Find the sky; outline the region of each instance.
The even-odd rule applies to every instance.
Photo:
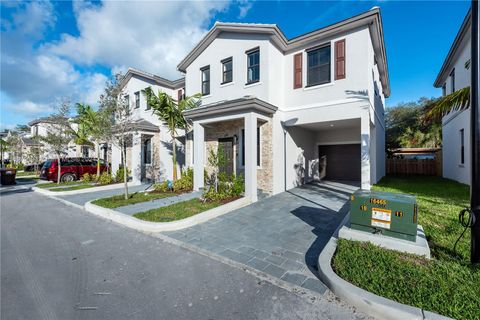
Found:
[[[387,106],[394,106],[402,102],[414,101],[424,96],[435,97],[441,94],[440,90],[433,87],[433,83],[464,18],[470,5],[469,1],[441,2],[374,1],[316,1],[312,2],[290,1],[253,1],[238,0],[229,2],[217,1],[172,2],[162,1],[97,1],[71,2],[65,1],[1,2],[0,45],[1,49],[0,64],[0,130],[13,128],[18,124],[25,124],[38,117],[50,114],[60,99],[68,98],[72,103],[81,102],[95,105],[107,79],[117,72],[123,72],[132,67],[174,80],[181,76],[175,68],[178,64],[216,21],[229,22],[276,23],[288,39],[356,15],[377,6],[381,9],[391,88],[391,95],[386,102]]]

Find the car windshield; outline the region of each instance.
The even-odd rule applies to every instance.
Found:
[[[45,161],[45,162],[42,168],[43,168],[47,169],[51,167],[52,161],[50,160],[49,160]]]

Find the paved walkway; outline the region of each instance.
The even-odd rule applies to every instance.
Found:
[[[203,193],[199,191],[191,192],[165,198],[153,200],[125,206],[120,207],[113,209],[125,214],[132,215],[136,213],[143,212],[153,209],[155,209],[176,203],[178,202],[185,201],[200,197]]]
[[[123,186],[119,187],[120,188],[101,191],[94,191],[80,194],[64,196],[57,196],[57,197],[82,206],[87,202],[100,198],[108,197],[116,195],[123,194],[124,190]],[[131,193],[148,189],[150,186],[150,184],[141,184],[143,185],[131,186],[128,187],[129,193]]]
[[[348,203],[349,195],[357,189],[359,185],[330,182],[326,182],[300,187],[259,201],[255,203],[204,223],[184,230],[164,233],[171,237],[231,259],[249,266],[286,281],[321,293],[325,293],[326,287],[317,277],[317,261],[319,254],[348,211]]]

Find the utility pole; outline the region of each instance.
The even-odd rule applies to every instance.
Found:
[[[471,184],[471,193],[470,197],[471,203],[471,209],[474,220],[471,230],[471,263],[480,263],[480,118],[479,95],[479,18],[479,11],[478,0],[472,0],[472,4],[471,49],[471,126]]]

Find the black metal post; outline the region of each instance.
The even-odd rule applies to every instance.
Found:
[[[471,263],[480,263],[480,119],[479,96],[479,11],[478,0],[472,0],[472,4],[471,51],[471,140],[471,194],[470,196],[472,213],[475,219],[471,229]]]

